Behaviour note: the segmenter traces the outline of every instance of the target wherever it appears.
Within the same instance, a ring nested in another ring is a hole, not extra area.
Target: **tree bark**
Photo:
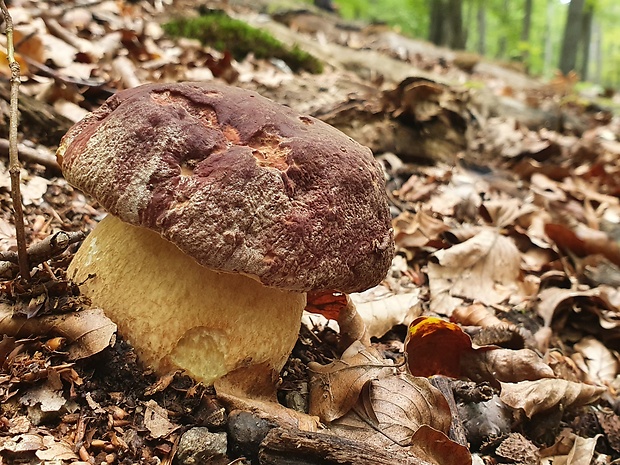
[[[590,58],[590,51],[592,44],[592,25],[594,13],[594,6],[589,4],[585,8],[582,15],[581,28],[581,45],[580,68],[579,66],[581,80],[588,80],[588,74]]]
[[[466,38],[463,27],[463,23],[462,0],[448,0],[448,19],[447,23],[450,38],[449,45],[452,49],[461,50],[465,48]]]
[[[480,55],[484,55],[486,52],[486,10],[484,4],[480,3],[477,9],[477,21],[478,25],[477,50]]]
[[[553,19],[554,13],[554,0],[547,0],[546,11],[544,38],[543,72],[545,75],[549,75],[551,71],[553,58],[553,43],[551,35],[551,27]]]
[[[521,41],[529,47],[531,28],[532,11],[533,5],[533,0],[524,0],[524,13],[522,25],[521,37]],[[528,67],[529,55],[529,49],[527,48],[521,53],[521,58],[524,64]]]
[[[569,5],[567,19],[564,31],[559,67],[562,73],[566,75],[571,71],[576,70],[576,64],[578,48],[581,38],[581,21],[585,0],[571,0]]]
[[[429,0],[430,6],[430,16],[429,37],[429,41],[436,45],[445,45],[446,43],[444,20],[445,5],[443,0]]]

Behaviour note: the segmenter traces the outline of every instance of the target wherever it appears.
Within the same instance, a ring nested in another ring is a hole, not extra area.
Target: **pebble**
[[[216,433],[210,432],[208,428],[204,427],[195,427],[184,433],[180,440],[176,456],[176,464],[181,465],[195,465],[207,463],[214,458],[225,456],[227,449],[227,436],[225,432]]]

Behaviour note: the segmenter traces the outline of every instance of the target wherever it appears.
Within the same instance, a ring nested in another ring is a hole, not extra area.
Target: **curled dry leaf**
[[[513,350],[494,347],[485,347],[464,354],[461,360],[461,370],[464,375],[477,382],[487,381],[499,387],[498,381],[512,383],[527,380],[535,380],[555,377],[553,370],[547,365],[537,353],[529,349]]]
[[[488,307],[479,303],[478,303],[467,306],[460,306],[455,308],[451,316],[451,321],[465,325],[488,327],[497,326],[505,324],[503,321],[496,317],[494,311]]]
[[[466,241],[444,250],[434,253],[439,263],[429,263],[428,268],[429,284],[431,295],[431,311],[450,316],[453,310],[462,303],[463,298],[479,301],[487,305],[498,304],[519,291],[520,287],[520,252],[511,239],[501,235],[493,228],[484,228],[477,235]]]
[[[439,240],[440,234],[448,230],[448,226],[440,220],[423,211],[419,210],[416,214],[406,211],[402,213],[392,221],[394,225],[395,242],[397,246],[404,248],[417,248],[426,246],[431,240]]]
[[[396,369],[389,365],[389,361],[382,359],[375,349],[367,347],[357,340],[343,354],[341,359],[326,365],[321,365],[315,362],[309,363],[308,367],[310,372],[309,395],[309,414],[315,416],[325,423],[329,423],[346,414],[356,403],[364,385],[370,380],[381,378],[394,373]]]
[[[539,302],[536,308],[538,315],[543,319],[545,326],[550,327],[556,314],[559,310],[575,303],[580,303],[581,308],[590,309],[598,315],[601,327],[605,329],[610,329],[618,327],[620,323],[617,318],[618,309],[610,302],[606,293],[602,288],[596,288],[582,291],[552,287],[544,290],[539,293]]]
[[[373,337],[381,337],[397,325],[407,325],[422,313],[419,297],[420,292],[419,288],[412,289],[402,293],[395,293],[384,286],[380,285],[365,292],[350,295],[351,299],[355,304],[357,311],[365,324],[368,336]]]
[[[501,383],[501,390],[500,399],[506,404],[515,409],[523,409],[528,418],[532,418],[536,414],[556,408],[560,406],[565,407],[586,405],[597,400],[606,391],[605,387],[589,385],[560,379],[542,379],[534,381],[523,381],[515,384],[509,383]]]
[[[484,219],[489,223],[500,228],[515,224],[518,219],[523,216],[534,212],[539,209],[531,204],[523,204],[521,200],[517,198],[492,200],[484,202],[480,207],[480,212]]]
[[[617,358],[604,344],[592,337],[586,337],[574,345],[575,350],[582,354],[585,361],[588,373],[593,380],[605,384],[609,384],[617,377],[619,365]]]
[[[93,308],[77,312],[32,318],[14,316],[10,306],[5,304],[0,306],[0,333],[13,337],[27,337],[35,335],[54,336],[63,336],[70,344],[67,348],[70,360],[86,358],[99,352],[113,344],[117,327],[110,319],[105,316],[102,309]]]
[[[442,432],[438,431],[427,425],[422,425],[416,432],[412,440],[412,446],[410,450],[415,456],[427,461],[432,464],[441,465],[472,465],[472,457],[467,447],[459,444],[451,440]]]
[[[473,347],[471,340],[458,325],[433,317],[420,317],[411,324],[405,344],[409,371],[415,376],[422,376],[426,377],[440,374],[456,378],[465,376],[475,381],[487,381],[499,387],[499,382],[516,382],[524,380],[534,380],[542,378],[554,377],[554,372],[534,351],[527,349],[515,350],[505,349],[494,346]]]
[[[546,235],[555,242],[559,248],[572,253],[580,257],[584,257],[588,255],[600,254],[604,256],[615,265],[620,266],[620,246],[604,232],[592,229],[582,224],[574,231],[562,225],[556,224],[545,224],[545,231]]]
[[[571,433],[567,436],[563,436],[559,442],[548,448],[540,451],[541,458],[540,465],[556,465],[560,464],[575,465],[591,465],[598,439],[604,435],[598,434],[591,438],[583,438]]]
[[[407,365],[410,372],[415,376],[428,377],[439,374],[457,378],[461,376],[460,360],[464,353],[468,353],[473,351],[470,337],[456,324],[434,317],[419,317],[411,323],[405,343],[405,352],[407,356]]]

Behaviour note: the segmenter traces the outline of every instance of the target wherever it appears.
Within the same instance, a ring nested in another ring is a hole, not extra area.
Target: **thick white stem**
[[[150,230],[129,225],[109,214],[86,239],[69,267],[69,276],[79,283],[84,281],[81,290],[117,324],[121,335],[133,345],[141,361],[161,373],[180,368],[196,379],[207,384],[237,368],[264,363],[277,371],[282,368],[297,338],[302,312],[306,302],[305,294],[268,288],[249,277],[237,274],[219,273],[201,266],[171,243]]]

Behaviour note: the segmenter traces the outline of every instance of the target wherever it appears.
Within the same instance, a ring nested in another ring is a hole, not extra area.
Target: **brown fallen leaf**
[[[585,370],[591,378],[597,383],[608,384],[612,382],[618,374],[619,368],[618,358],[602,343],[593,337],[585,337],[574,345],[574,349],[583,356],[586,365]]]
[[[598,434],[591,438],[586,438],[580,437],[572,433],[564,433],[559,440],[551,447],[540,450],[540,465],[556,465],[560,464],[575,465],[590,465],[594,456],[595,449],[599,438],[604,435]]]
[[[535,414],[561,407],[566,407],[586,405],[597,400],[606,391],[605,387],[589,385],[560,379],[542,379],[533,381],[524,381],[517,383],[501,383],[501,390],[500,399],[509,406],[515,409],[523,409],[528,418],[532,418]]]
[[[29,337],[34,335],[59,336],[65,337],[70,344],[67,348],[70,360],[86,358],[99,352],[113,344],[115,340],[116,326],[110,319],[105,316],[102,309],[93,308],[77,312],[31,318],[27,318],[19,316],[14,316],[11,307],[6,304],[0,304],[0,333],[13,337]]]
[[[427,425],[422,425],[413,436],[410,451],[418,457],[427,461],[432,464],[441,465],[472,465],[472,457],[467,447],[459,444],[451,440],[442,432],[438,431]]]
[[[565,309],[573,309],[577,304],[581,311],[585,310],[593,312],[598,316],[601,327],[605,329],[617,328],[620,324],[617,318],[618,309],[609,299],[607,293],[603,287],[584,290],[579,290],[550,287],[540,292],[538,296],[539,302],[536,308],[537,314],[543,319],[545,326],[550,327],[560,310]]]
[[[165,437],[167,436],[180,427],[169,421],[167,410],[158,405],[156,401],[150,400],[145,403],[144,421],[144,425],[149,431],[151,437],[155,439]]]
[[[520,284],[520,253],[512,239],[502,236],[495,228],[484,228],[477,235],[466,241],[435,253],[438,263],[428,263],[429,284],[431,295],[431,311],[450,316],[453,310],[462,303],[463,299],[475,300],[488,305],[498,304],[519,292]]]
[[[390,362],[382,358],[375,349],[366,347],[359,341],[355,341],[343,354],[341,359],[326,365],[321,365],[315,362],[308,363],[310,373],[309,392],[309,415],[317,416],[322,422],[329,423],[346,414],[356,403],[364,385],[370,380],[380,378],[395,373],[395,368],[390,366]]]
[[[421,210],[420,210],[414,214],[408,211],[403,212],[393,220],[395,240],[397,246],[405,248],[417,248],[426,246],[430,241],[439,239],[439,235],[450,228],[442,221]]]
[[[443,394],[425,378],[415,377],[403,372],[396,375],[368,381],[364,386],[356,404],[347,414],[332,423],[330,429],[348,438],[372,443],[378,447],[382,447],[396,444],[404,447],[411,446],[413,435],[424,424],[447,434],[451,424],[451,414],[449,406]]]
[[[494,311],[489,307],[479,303],[466,306],[460,306],[455,308],[451,316],[451,321],[465,325],[488,327],[498,326],[506,324],[503,321],[496,317]]]
[[[433,317],[419,317],[410,325],[405,344],[405,351],[407,355],[407,367],[414,376],[431,376],[439,374],[456,378],[467,377],[477,382],[486,381],[498,387],[500,382],[514,382],[554,377],[554,371],[533,351],[528,349],[514,350],[491,346],[474,347],[470,338],[458,325]]]
[[[558,224],[545,224],[545,232],[549,238],[555,242],[560,249],[571,252],[579,257],[584,257],[588,255],[599,254],[604,256],[615,265],[620,266],[620,245],[607,235],[605,232],[596,230],[580,224],[574,231],[565,226]]]
[[[463,354],[474,350],[469,336],[457,325],[436,317],[419,317],[410,324],[405,344],[405,352],[407,356],[407,366],[411,374],[415,376],[428,377],[435,375],[443,375],[458,378],[462,375],[460,365]]]
[[[527,380],[537,380],[543,378],[555,378],[554,371],[542,359],[537,353],[529,349],[513,350],[494,347],[483,347],[471,352],[465,353],[461,359],[461,370],[464,375],[477,382],[487,381],[494,385],[499,386],[499,382],[505,382],[512,383]]]

